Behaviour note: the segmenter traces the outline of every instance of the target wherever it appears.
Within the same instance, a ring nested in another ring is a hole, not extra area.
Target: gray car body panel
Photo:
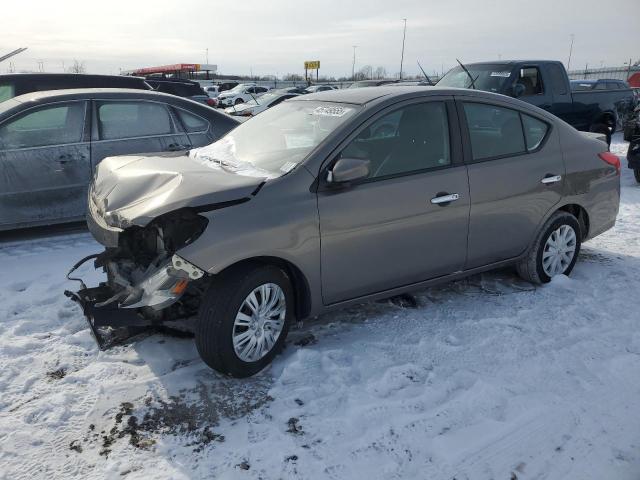
[[[214,276],[240,261],[266,260],[289,264],[303,281],[309,294],[310,307],[302,312],[302,317],[370,299],[380,298],[511,263],[522,257],[547,218],[560,208],[571,205],[583,207],[589,215],[588,239],[614,225],[619,202],[619,177],[612,166],[599,159],[597,154],[606,150],[606,143],[585,137],[567,124],[540,109],[515,99],[489,93],[455,89],[379,87],[359,90],[331,91],[299,97],[290,101],[321,100],[362,105],[360,110],[347,122],[331,134],[300,164],[286,175],[266,181],[257,193],[253,192],[247,201],[224,208],[200,213],[209,219],[207,228],[195,241],[178,251],[180,256]],[[453,98],[458,106],[452,134],[453,162],[451,167],[328,191],[323,188],[324,172],[344,144],[368,121],[388,108],[403,102],[445,100]],[[459,107],[462,101],[480,101],[513,108],[544,120],[552,127],[539,152],[497,160],[473,162]],[[441,191],[454,190],[462,196],[459,201],[445,207],[431,206],[428,200]],[[539,183],[546,174],[562,175],[562,182],[549,186]],[[192,199],[198,198],[208,186],[204,181],[191,190]],[[182,197],[179,205],[194,206],[199,202]],[[218,195],[231,184],[210,188]],[[394,203],[405,207],[402,212],[394,208]]]
[[[95,166],[106,157],[112,155],[150,152],[169,149],[199,147],[211,142],[239,124],[237,120],[225,114],[187,99],[153,91],[126,89],[75,89],[35,92],[16,97],[1,104],[0,113],[0,125],[31,109],[72,102],[84,102],[86,106],[82,141],[77,143],[0,151],[0,231],[19,228],[82,220],[86,213],[87,190]],[[100,141],[97,137],[97,123],[93,104],[96,100],[111,101],[134,101],[155,102],[200,116],[210,124],[204,132],[185,132],[171,109],[170,113],[177,132],[171,135]],[[65,158],[64,165],[57,160]]]

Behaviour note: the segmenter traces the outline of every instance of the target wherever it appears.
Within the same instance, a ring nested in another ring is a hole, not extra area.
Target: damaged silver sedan
[[[514,265],[521,276],[534,283],[548,283],[554,275],[571,274],[582,243],[614,226],[619,204],[619,159],[608,152],[604,142],[581,133],[546,112],[518,100],[485,92],[450,89],[377,87],[312,94],[287,101],[247,121],[211,145],[182,154],[111,157],[99,163],[89,191],[88,228],[106,250],[79,261],[74,268],[92,258],[108,279],[97,287],[66,293],[81,305],[98,340],[104,327],[161,325],[183,319],[192,322],[197,348],[204,361],[215,370],[240,377],[254,374],[266,366],[282,348],[291,323],[337,308],[385,298],[494,268]]]

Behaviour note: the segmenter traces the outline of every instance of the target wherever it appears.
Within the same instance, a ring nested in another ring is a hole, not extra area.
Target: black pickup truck
[[[616,89],[596,89],[572,91],[567,73],[562,63],[557,61],[522,60],[524,61],[501,61],[460,65],[450,70],[436,85],[440,86],[478,89],[515,97],[544,109],[559,117],[579,130],[605,134],[610,144],[611,134],[625,125],[635,106],[635,98],[631,89],[623,83]]]

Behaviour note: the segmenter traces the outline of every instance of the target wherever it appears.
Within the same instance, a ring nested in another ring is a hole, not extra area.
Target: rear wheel
[[[517,264],[518,273],[523,278],[533,283],[548,283],[552,277],[562,274],[566,275],[570,274],[577,260],[581,244],[581,229],[577,219],[569,213],[560,211],[552,215],[538,234],[530,250],[524,259]]]
[[[634,168],[634,175],[637,183],[640,183],[640,168]]]
[[[230,271],[222,275],[212,283],[205,294],[200,308],[196,336],[196,345],[200,355],[207,365],[222,373],[238,377],[251,376],[266,367],[283,347],[289,328],[294,316],[294,300],[293,291],[288,277],[280,268],[268,265],[248,265]]]

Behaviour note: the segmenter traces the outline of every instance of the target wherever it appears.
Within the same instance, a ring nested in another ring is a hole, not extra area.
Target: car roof
[[[445,87],[429,86],[405,86],[401,87],[384,85],[373,87],[345,89],[336,89],[308,94],[291,100],[294,101],[321,101],[362,105],[381,99],[390,99],[396,97],[413,96],[419,92],[422,96],[455,95],[475,96],[485,98],[494,98],[498,94],[476,90]],[[498,95],[501,100],[510,98],[503,95]]]
[[[76,73],[57,73],[35,72],[30,73],[22,73],[0,74],[0,81],[10,79],[40,78],[44,77],[63,78],[77,79],[80,78],[100,78],[123,79],[134,81],[145,81],[144,77],[135,76],[115,75],[92,74]]]
[[[20,103],[33,102],[39,102],[43,100],[66,100],[94,98],[100,96],[104,98],[114,98],[123,97],[121,98],[142,97],[152,99],[160,99],[173,101],[188,100],[177,96],[159,92],[152,90],[145,90],[118,88],[85,88],[81,89],[67,89],[44,91],[39,91],[23,94],[12,99]]]

